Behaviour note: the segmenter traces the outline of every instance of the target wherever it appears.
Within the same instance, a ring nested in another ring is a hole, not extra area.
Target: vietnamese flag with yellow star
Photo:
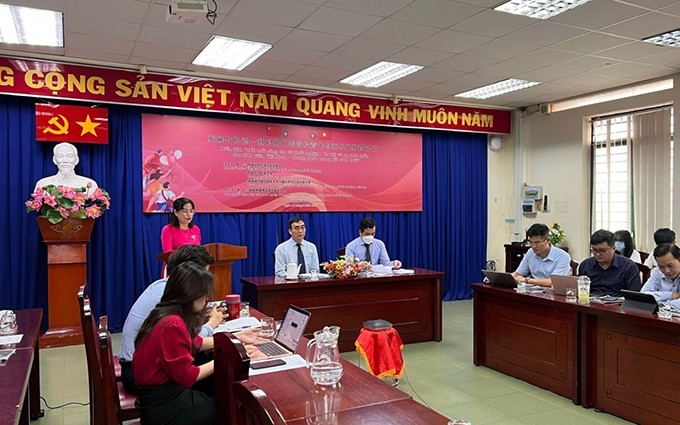
[[[36,139],[40,141],[108,144],[108,108],[67,105],[45,104],[36,104]]]

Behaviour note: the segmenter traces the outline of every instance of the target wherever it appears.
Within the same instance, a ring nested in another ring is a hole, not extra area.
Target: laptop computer
[[[511,273],[485,270],[482,270],[484,276],[488,279],[488,283],[492,285],[513,288],[517,286],[516,280]]]
[[[554,294],[559,295],[566,296],[566,290],[569,288],[577,289],[578,276],[553,275],[549,275],[552,283]]]
[[[310,312],[294,305],[290,305],[275,336],[274,340],[260,344],[256,344],[257,348],[268,358],[288,356],[294,354],[298,344],[303,335],[311,314]]]

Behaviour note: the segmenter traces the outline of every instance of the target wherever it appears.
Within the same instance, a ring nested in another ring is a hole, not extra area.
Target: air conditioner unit
[[[541,114],[545,115],[549,115],[551,112],[551,104],[549,103],[544,103],[539,105],[539,110]]]
[[[207,0],[172,0],[168,7],[168,11],[166,15],[166,21],[172,23],[195,24],[205,18],[208,12]]]

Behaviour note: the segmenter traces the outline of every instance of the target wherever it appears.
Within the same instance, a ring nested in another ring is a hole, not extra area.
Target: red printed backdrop
[[[281,124],[227,121],[215,119],[144,114],[142,127],[145,212],[161,211],[164,203],[158,201],[164,182],[170,182],[164,194],[176,197],[186,196],[195,201],[197,210],[204,212],[300,212],[323,211],[422,211],[422,140],[420,135]]]

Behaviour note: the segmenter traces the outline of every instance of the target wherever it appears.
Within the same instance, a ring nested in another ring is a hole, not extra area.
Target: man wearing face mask
[[[299,217],[292,217],[288,223],[288,232],[291,238],[277,246],[275,250],[275,275],[278,277],[285,277],[287,264],[294,263],[300,265],[299,274],[309,273],[315,270],[319,272],[319,262],[317,249],[314,244],[305,240],[306,230],[305,222]]]
[[[398,260],[391,261],[388,254],[384,243],[380,239],[375,239],[376,229],[376,223],[374,219],[370,217],[366,217],[361,220],[359,228],[359,237],[347,244],[345,254],[345,258],[356,258],[362,261],[366,261],[372,264],[380,264],[386,266],[391,266],[395,269],[399,269],[402,263]]]

